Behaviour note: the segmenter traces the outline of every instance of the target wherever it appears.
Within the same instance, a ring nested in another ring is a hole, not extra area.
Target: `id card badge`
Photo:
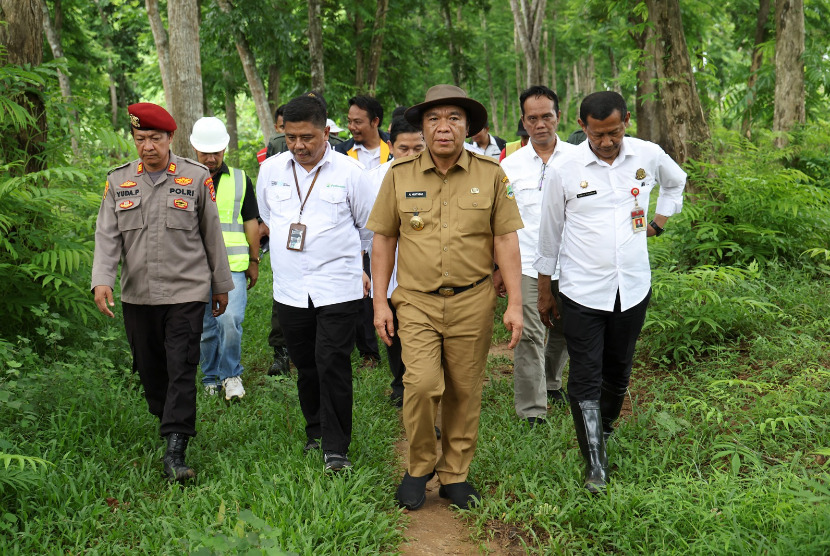
[[[644,209],[639,207],[635,207],[631,212],[631,218],[633,231],[634,233],[646,231],[646,226]]]
[[[289,228],[289,234],[287,244],[287,250],[302,251],[304,247],[304,243],[306,232],[306,225],[299,223],[292,223]]]

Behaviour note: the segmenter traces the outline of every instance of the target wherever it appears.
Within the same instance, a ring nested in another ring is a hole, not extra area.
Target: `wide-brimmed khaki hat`
[[[434,106],[447,105],[459,106],[465,110],[469,127],[467,138],[476,134],[487,125],[488,116],[486,108],[476,100],[469,98],[464,90],[458,87],[450,85],[435,85],[428,90],[424,102],[411,106],[404,114],[404,118],[411,124],[421,130],[423,112]]]

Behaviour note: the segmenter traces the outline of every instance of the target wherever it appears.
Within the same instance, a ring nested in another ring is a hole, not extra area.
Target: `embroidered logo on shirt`
[[[179,185],[183,185],[184,186],[189,185],[193,182],[192,178],[183,177],[179,177],[174,179],[174,182]]]
[[[134,202],[129,200],[127,200],[120,203],[119,206],[122,209],[128,209],[134,206]]]
[[[426,198],[426,191],[407,191],[405,194],[405,198]]]
[[[106,199],[109,188],[109,182],[107,181],[106,183],[105,190],[103,194],[102,200],[104,200]]]
[[[211,200],[214,202],[216,201],[216,197],[214,184],[212,179],[213,178],[209,177],[205,180],[204,184],[209,190]]]
[[[636,172],[634,177],[638,180],[642,180],[646,177],[646,173],[644,169],[643,168],[639,168]]]
[[[181,209],[185,209],[188,207],[188,203],[186,200],[179,198],[180,199],[175,199],[173,203],[176,208]]]
[[[595,190],[593,191],[582,193],[577,195],[577,198],[581,198],[589,196],[596,195],[597,193],[597,191]]]
[[[137,183],[133,181],[126,181],[119,185],[119,187],[124,188],[130,188],[134,187],[138,184]]]
[[[512,186],[509,182],[506,182],[506,197],[511,200],[515,198],[514,192]],[[503,181],[504,181],[508,180],[507,179],[506,177]]]

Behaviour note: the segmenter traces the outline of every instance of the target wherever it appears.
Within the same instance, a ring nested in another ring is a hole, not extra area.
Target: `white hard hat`
[[[337,126],[337,124],[331,119],[327,119],[326,125],[329,127],[329,131],[332,133],[339,133],[343,131],[343,129]]]
[[[225,150],[230,142],[230,137],[223,122],[215,117],[203,117],[195,122],[190,139],[191,145],[198,151],[205,153],[214,153]]]

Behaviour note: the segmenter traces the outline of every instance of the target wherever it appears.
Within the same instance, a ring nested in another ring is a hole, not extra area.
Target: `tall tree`
[[[381,58],[385,31],[386,16],[389,9],[389,0],[377,0],[370,51],[370,57],[366,83],[368,92],[372,96],[376,96],[377,85],[380,69]]]
[[[322,36],[322,0],[308,0],[308,31],[311,81],[312,89],[316,90],[322,93],[325,89],[324,52],[324,48]]]
[[[489,117],[493,126],[497,126],[497,104],[495,96],[493,78],[492,80],[491,62],[489,52],[486,12],[482,10],[481,15],[482,38],[484,58],[489,94],[490,113]]]
[[[439,8],[447,35],[447,46],[449,53],[452,75],[454,84],[459,87],[462,85],[463,77],[462,62],[460,54],[460,49],[457,43],[452,16],[450,0],[440,0],[439,4]]]
[[[266,146],[274,129],[274,117],[269,105],[264,85],[257,68],[256,60],[245,33],[237,26],[233,24],[233,33],[236,45],[254,102],[256,111],[263,134],[263,140]],[[217,0],[220,10],[232,21],[232,6],[228,0]]]
[[[279,105],[280,91],[280,84],[281,74],[280,65],[276,62],[269,64],[268,83],[268,102],[271,114],[275,114]]]
[[[93,0],[97,8],[104,30],[104,45],[107,52],[107,71],[109,83],[110,101],[111,116],[113,129],[118,127],[118,113],[119,109],[116,83],[116,79],[112,57],[113,57],[113,52],[111,36],[111,29],[107,15],[101,4],[100,0]]]
[[[0,63],[18,66],[28,65],[37,66],[42,63],[43,49],[43,13],[38,0],[0,0],[0,13],[5,24],[0,26],[0,45],[4,48],[5,59],[0,58]],[[39,91],[29,90],[20,104],[27,108],[31,121],[23,121],[14,136],[0,138],[3,143],[7,143],[16,150],[26,152],[26,161],[23,170],[25,174],[43,169],[45,165],[42,157],[43,145],[46,141],[47,121],[44,101]]]
[[[167,32],[163,24],[159,10],[158,0],[145,0],[145,6],[147,13],[156,48],[158,61],[165,97],[165,102],[167,110],[172,110],[172,97],[170,71],[170,50]]]
[[[666,114],[668,125],[668,136],[676,161],[681,164],[691,159],[699,159],[704,145],[711,137],[704,115],[691,66],[691,62],[685,37],[678,0],[646,0],[649,21],[654,24],[657,51],[662,54],[656,61],[656,71],[660,84],[660,94]]]
[[[750,71],[747,83],[747,112],[743,120],[741,130],[743,135],[749,138],[751,134],[751,123],[752,117],[751,108],[755,100],[755,91],[754,91],[758,76],[758,71],[761,67],[763,60],[763,55],[761,46],[768,38],[767,24],[769,17],[771,5],[771,0],[759,0],[759,6],[756,25]]]
[[[168,0],[169,43],[170,47],[170,77],[172,104],[172,115],[176,121],[178,129],[174,137],[172,147],[175,154],[196,158],[189,140],[193,125],[203,114],[201,64],[199,33],[200,14],[197,0]]]
[[[666,118],[666,112],[659,97],[656,62],[658,56],[653,25],[644,25],[642,21],[632,15],[629,19],[631,29],[630,33],[635,42],[636,47],[641,53],[640,65],[637,71],[637,83],[635,101],[635,115],[638,138],[659,144],[670,156],[674,157],[673,145],[669,140],[667,134],[668,124]]]
[[[803,57],[805,46],[804,0],[776,0],[775,10],[776,32],[775,63],[776,72],[775,87],[775,101],[773,123],[773,130],[780,132],[788,131],[797,123],[803,123],[805,119],[805,74]],[[787,139],[783,135],[776,138],[775,143],[779,147],[786,145]]]
[[[526,86],[542,84],[542,71],[539,48],[541,43],[542,25],[547,0],[510,0],[511,9],[513,13],[515,27],[526,62]]]
[[[53,57],[57,60],[65,57],[62,46],[60,33],[61,29],[62,16],[61,11],[62,11],[61,0],[55,1],[55,14],[54,21],[49,11],[49,9],[45,2],[41,3],[43,14],[43,28],[47,38]],[[70,107],[70,113],[73,128],[77,126],[77,111],[72,107],[73,99],[69,77],[67,74],[62,71],[58,70],[57,74],[62,97],[65,104]],[[73,154],[76,158],[79,156],[78,143],[75,134],[76,129],[70,129],[71,136],[70,143]]]

